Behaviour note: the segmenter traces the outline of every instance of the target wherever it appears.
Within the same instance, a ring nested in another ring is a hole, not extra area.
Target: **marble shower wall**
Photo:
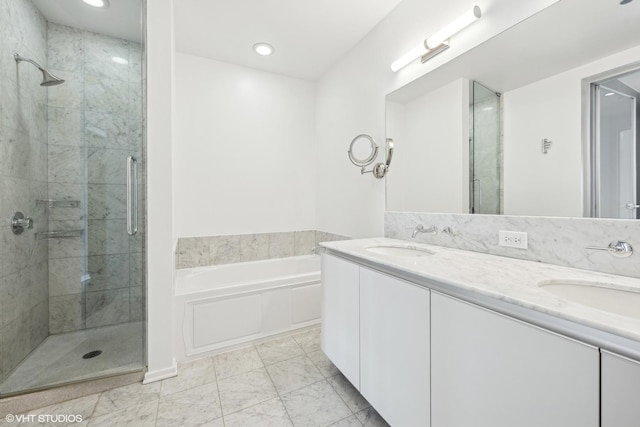
[[[81,237],[49,240],[49,251],[50,333],[54,334],[138,320],[142,320],[142,230],[134,237],[129,237],[126,231],[126,159],[130,154],[142,159],[141,54],[140,44],[56,24],[48,23],[48,46],[49,66],[52,72],[67,81],[55,92],[51,91],[48,104],[49,126],[49,199],[80,201],[79,208],[55,207],[50,209],[50,230],[84,230]],[[83,286],[81,278],[89,279]],[[142,217],[138,224],[145,224]]]
[[[385,237],[395,238],[509,257],[633,277],[640,277],[640,229],[638,220],[620,220],[584,218],[539,217],[490,215],[439,214],[395,212],[385,212]],[[528,249],[507,248],[498,246],[498,234],[499,230],[516,231],[524,231],[528,233]],[[627,241],[634,249],[634,254],[627,258],[616,258],[605,252],[584,249],[588,246],[605,247],[615,240]],[[440,232],[434,236],[420,234],[415,239],[411,238],[412,231],[417,224],[422,224],[426,227],[437,226]],[[441,232],[446,225],[452,228],[454,235],[450,236]]]
[[[47,66],[46,39],[46,21],[29,1],[0,1],[0,219],[0,346],[0,381],[49,334],[47,270],[48,249],[45,241],[36,239],[36,233],[46,231],[48,227],[43,204],[36,201],[47,199],[47,91],[55,91],[40,86],[42,75],[38,69],[29,63],[16,63],[13,57],[14,51]],[[20,211],[34,219],[34,229],[26,230],[22,235],[13,235],[8,222],[14,211]]]
[[[228,235],[184,238],[179,238],[175,258],[177,269],[191,268],[195,267],[279,258],[310,254],[319,242],[351,239],[348,237],[315,230],[271,233]]]
[[[475,213],[482,214],[494,214],[502,212],[501,189],[503,169],[502,148],[500,131],[501,127],[501,101],[499,96],[478,84],[474,82],[474,98],[470,114],[470,127],[473,137],[473,161],[474,179],[479,180],[474,182]]]

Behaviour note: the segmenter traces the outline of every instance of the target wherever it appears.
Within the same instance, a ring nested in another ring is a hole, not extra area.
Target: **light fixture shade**
[[[427,52],[426,47],[422,43],[417,46],[395,61],[391,65],[391,71],[396,72],[410,63],[415,60],[419,58]]]
[[[110,5],[108,0],[83,0],[83,2],[91,6],[99,8],[106,8]]]
[[[391,66],[392,71],[396,72],[420,57],[423,63],[449,48],[448,38],[460,31],[481,17],[481,11],[480,7],[476,5],[472,9],[449,24],[424,41],[424,43],[416,47],[392,63]]]
[[[443,28],[428,38],[425,43],[430,50],[442,44],[446,40],[466,27],[481,17],[481,11],[480,7],[476,5],[470,10]]]

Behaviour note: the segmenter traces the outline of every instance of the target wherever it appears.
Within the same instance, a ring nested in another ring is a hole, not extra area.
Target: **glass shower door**
[[[634,219],[638,217],[637,181],[636,158],[636,98],[603,85],[595,85],[595,110],[596,168],[596,188],[597,196],[595,206],[596,217],[609,218]]]
[[[471,97],[470,114],[470,192],[470,213],[483,214],[502,214],[502,153],[500,133],[500,95],[477,82],[473,81],[470,86]]]
[[[50,10],[76,6],[74,2],[34,0],[0,2],[0,24],[5,31],[0,41],[1,78],[0,153],[0,210],[5,219],[16,210],[33,219],[33,227],[14,235],[9,225],[0,230],[1,269],[0,276],[0,397],[95,378],[143,370],[145,363],[144,340],[144,287],[144,212],[143,81],[140,19],[132,19],[137,27],[123,35],[105,34],[99,29],[75,28]],[[64,82],[54,86],[42,85],[42,72],[28,62],[16,62],[14,52],[37,63]],[[140,2],[130,0],[131,17],[142,10]],[[135,201],[139,207],[137,220],[133,219]],[[129,157],[137,159],[137,172],[129,161]],[[90,7],[78,2],[78,7]]]

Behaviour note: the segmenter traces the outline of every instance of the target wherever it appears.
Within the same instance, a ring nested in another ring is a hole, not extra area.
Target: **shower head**
[[[64,80],[59,78],[52,74],[48,71],[45,69],[40,69],[40,70],[43,74],[43,80],[40,85],[45,87],[58,85],[63,83],[66,81]]]
[[[40,66],[39,64],[32,60],[21,56],[17,53],[14,53],[14,58],[17,63],[19,63],[23,61],[28,62],[34,65],[41,71],[43,75],[43,79],[40,85],[45,87],[58,85],[63,83],[66,81],[55,76],[47,70]]]

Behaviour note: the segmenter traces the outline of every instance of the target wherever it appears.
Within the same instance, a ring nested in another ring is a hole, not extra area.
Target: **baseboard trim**
[[[177,367],[177,363],[174,358],[172,366],[166,368],[153,371],[148,370],[144,376],[143,384],[147,384],[158,381],[177,376],[178,372]]]

